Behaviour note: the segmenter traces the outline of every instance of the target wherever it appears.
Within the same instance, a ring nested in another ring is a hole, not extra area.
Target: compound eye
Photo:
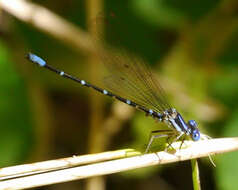
[[[189,125],[195,128],[196,126],[197,128],[197,124],[195,120],[189,120],[188,123]]]
[[[192,135],[193,142],[194,141],[198,141],[200,138],[200,133],[198,131],[194,131]]]

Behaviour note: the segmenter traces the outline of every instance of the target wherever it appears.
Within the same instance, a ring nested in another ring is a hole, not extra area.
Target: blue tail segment
[[[28,59],[32,62],[37,64],[42,67],[46,66],[46,61],[41,58],[38,56],[32,53],[28,53],[27,56]]]

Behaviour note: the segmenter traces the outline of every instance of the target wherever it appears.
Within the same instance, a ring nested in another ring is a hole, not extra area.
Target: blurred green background
[[[1,167],[91,153],[124,148],[135,148],[143,151],[151,131],[162,126],[142,113],[102,95],[58,76],[50,72],[41,69],[28,62],[25,58],[27,52],[33,52],[43,57],[52,65],[96,85],[100,76],[100,67],[83,46],[79,49],[65,39],[59,38],[55,34],[44,31],[27,21],[16,18],[0,7],[0,122],[0,163]],[[234,0],[219,1],[157,0],[81,1],[74,0],[47,1],[39,0],[34,2],[65,19],[65,20],[81,29],[87,34],[90,22],[99,12],[109,16],[112,12],[120,24],[116,25],[116,31],[120,36],[120,43],[126,50],[144,58],[161,80],[163,87],[166,91],[170,101],[184,116],[185,120],[194,119],[199,123],[199,128],[205,133],[212,137],[226,137],[237,136],[238,132],[238,34],[238,2]],[[111,189],[161,189],[165,190],[192,189],[191,167],[189,162],[179,163],[153,167],[94,179],[59,184],[38,189],[92,189],[96,190]],[[215,156],[216,169],[207,159],[199,160],[200,173],[202,189],[232,190],[237,189],[238,153],[234,152],[223,155]],[[113,47],[118,49],[118,44],[109,39]],[[106,36],[110,32],[105,25],[104,31]],[[36,19],[42,15],[34,15]],[[60,28],[56,30],[61,33]],[[97,183],[92,182],[97,179]]]

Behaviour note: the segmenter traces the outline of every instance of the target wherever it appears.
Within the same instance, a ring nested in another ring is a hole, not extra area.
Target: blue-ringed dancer
[[[156,81],[151,72],[145,64],[141,60],[137,59],[131,59],[123,60],[126,62],[122,62],[119,56],[115,56],[113,60],[113,65],[109,60],[111,59],[104,60],[102,61],[107,61],[111,71],[112,71],[112,76],[109,78],[108,89],[102,89],[76,77],[72,76],[61,70],[59,70],[50,65],[44,60],[38,56],[32,53],[28,53],[27,56],[28,59],[39,66],[47,69],[54,72],[63,77],[74,81],[82,85],[93,89],[103,94],[114,98],[120,101],[138,109],[144,112],[158,121],[166,123],[170,130],[162,130],[152,131],[150,137],[149,142],[145,151],[147,153],[149,150],[152,143],[155,138],[168,137],[173,137],[173,143],[182,137],[190,137],[193,141],[197,141],[204,136],[198,129],[197,124],[194,120],[185,121],[179,112],[168,103],[162,89],[157,80]]]

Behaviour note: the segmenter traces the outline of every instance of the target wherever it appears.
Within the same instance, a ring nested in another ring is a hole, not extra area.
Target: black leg
[[[173,135],[175,138],[169,143],[167,144],[170,144],[166,147],[165,151],[168,151],[166,150],[170,147],[174,149],[172,146],[172,144],[181,138],[182,135],[183,137],[184,133],[181,133]],[[185,139],[183,139],[182,144],[184,140]],[[180,146],[181,146],[181,145],[180,144]],[[179,149],[180,149],[180,148],[179,147]]]
[[[172,130],[154,130],[156,131],[152,131],[150,134],[149,142],[145,151],[146,154],[149,150],[154,139],[157,138],[168,137],[174,134],[174,131]],[[159,133],[161,134],[158,134]],[[157,134],[159,135],[156,135]]]
[[[169,148],[170,146],[173,150],[174,148],[172,146],[173,140],[170,141],[170,139],[174,139],[176,136],[176,134],[172,135],[167,138],[167,141],[168,145],[165,149],[166,152]]]
[[[186,138],[185,134],[184,137],[183,137],[180,145],[179,150],[181,149],[184,142]]]

